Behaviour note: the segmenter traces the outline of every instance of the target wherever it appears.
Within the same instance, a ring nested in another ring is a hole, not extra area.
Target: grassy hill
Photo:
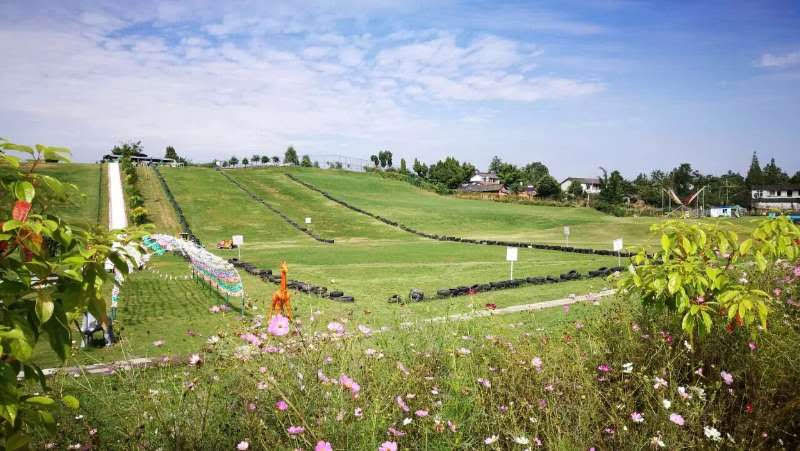
[[[98,217],[101,224],[107,223],[107,208],[101,200],[107,190],[106,186],[101,184],[101,177],[104,182],[106,178],[101,176],[101,165],[95,164],[71,163],[61,163],[57,164],[43,164],[37,168],[37,172],[54,177],[63,182],[74,184],[82,194],[82,199],[76,199],[75,205],[63,205],[55,206],[54,211],[68,220],[94,224],[98,223]]]
[[[546,243],[564,243],[563,226],[570,226],[571,234],[569,239],[570,245],[609,249],[614,239],[622,237],[626,245],[646,245],[654,242],[648,230],[651,225],[662,220],[658,218],[619,218],[610,216],[590,208],[536,206],[465,199],[439,195],[413,186],[405,182],[387,179],[370,174],[328,170],[317,170],[297,168],[290,171],[295,177],[355,206],[425,232],[460,236],[482,239],[497,238],[525,240]],[[752,221],[747,218],[733,222],[742,231],[750,229]]]

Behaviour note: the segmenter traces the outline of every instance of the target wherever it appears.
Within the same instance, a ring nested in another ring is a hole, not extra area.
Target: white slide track
[[[127,228],[128,224],[120,170],[119,163],[112,162],[108,164],[108,179],[109,201],[109,229],[111,230]]]

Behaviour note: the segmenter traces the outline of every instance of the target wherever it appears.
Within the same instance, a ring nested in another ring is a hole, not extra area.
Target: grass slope
[[[137,173],[139,177],[138,185],[144,199],[144,206],[148,211],[148,217],[155,227],[155,232],[175,235],[182,231],[175,212],[167,199],[160,182],[152,168],[148,167],[137,167]]]
[[[67,163],[60,163],[56,164],[42,164],[37,168],[37,172],[51,176],[65,183],[74,184],[82,194],[81,198],[75,200],[74,205],[63,205],[55,206],[54,212],[69,221],[93,224],[97,224],[98,210],[103,211],[100,206],[101,174],[101,166],[97,164]]]
[[[366,210],[426,232],[477,238],[498,238],[528,240],[547,243],[563,243],[563,226],[571,226],[570,244],[601,249],[611,248],[612,240],[623,237],[626,245],[645,245],[653,242],[648,228],[653,224],[659,222],[660,218],[616,218],[589,208],[553,207],[501,203],[442,196],[413,186],[405,182],[386,179],[369,174],[330,170],[317,170],[294,168],[291,173],[305,182],[310,183],[336,197]],[[729,221],[742,231],[752,228],[752,219]]]

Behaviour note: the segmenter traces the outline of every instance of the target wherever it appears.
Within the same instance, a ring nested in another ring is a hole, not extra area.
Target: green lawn
[[[663,220],[659,218],[619,218],[604,214],[591,208],[538,206],[465,199],[439,195],[413,186],[405,182],[386,179],[370,174],[331,170],[319,170],[295,168],[290,172],[303,181],[311,184],[335,197],[372,213],[377,214],[425,232],[475,238],[517,239],[545,243],[564,243],[563,226],[570,226],[569,244],[609,250],[613,240],[622,237],[627,246],[651,244],[653,240],[649,232],[649,226]],[[743,231],[752,228],[753,219],[727,220]],[[259,172],[278,172],[286,169],[272,169]]]
[[[75,204],[54,206],[54,212],[68,220],[74,222],[97,224],[98,216],[103,223],[102,213],[105,209],[101,208],[101,166],[97,164],[69,163],[60,163],[56,164],[41,164],[36,172],[51,176],[65,183],[74,184],[82,194],[81,198],[75,200]]]

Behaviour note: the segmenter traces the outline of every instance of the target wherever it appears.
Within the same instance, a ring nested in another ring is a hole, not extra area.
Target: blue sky
[[[303,154],[340,154],[365,158],[381,149],[391,149],[396,157],[431,162],[451,154],[485,168],[493,154],[518,164],[542,160],[557,177],[597,175],[599,166],[620,169],[627,177],[687,161],[705,172],[745,171],[755,149],[764,163],[772,156],[790,174],[800,169],[800,10],[798,2],[645,2],[621,0],[536,2],[367,1],[267,2],[69,2],[12,1],[0,3],[0,57],[5,64],[0,80],[0,136],[19,142],[71,146],[78,161],[94,161],[119,140],[142,139],[147,152],[160,155],[167,144],[196,161],[256,154],[278,155],[291,143]]]

